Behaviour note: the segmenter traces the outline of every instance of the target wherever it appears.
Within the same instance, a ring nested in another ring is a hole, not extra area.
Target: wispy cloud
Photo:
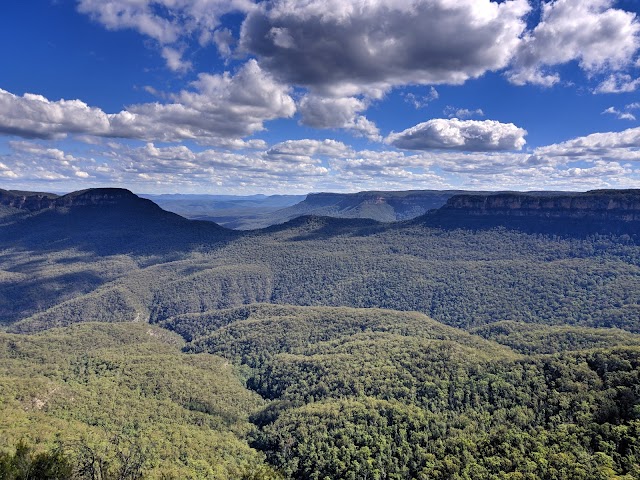
[[[426,107],[432,102],[439,99],[439,94],[437,90],[432,86],[426,94],[422,95],[417,95],[413,93],[408,93],[403,96],[406,102],[411,104],[417,109],[421,109]]]
[[[610,114],[615,116],[619,119],[624,120],[629,120],[633,121],[637,119],[636,118],[631,112],[627,111],[621,111],[613,107],[609,107],[602,112],[602,114]]]
[[[197,37],[202,45],[220,41],[221,35],[214,34],[220,25],[220,18],[227,13],[236,12],[246,12],[256,7],[252,0],[171,0],[78,0],[78,11],[89,16],[107,29],[114,30],[130,29],[154,40],[159,44],[161,53],[171,70],[181,72],[187,69],[191,62],[183,59],[184,51],[176,46],[182,41],[191,37]]]
[[[443,112],[448,118],[453,118],[466,119],[476,117],[482,117],[485,115],[483,110],[478,108],[479,109],[472,110],[465,108],[456,108],[451,106],[447,106]]]

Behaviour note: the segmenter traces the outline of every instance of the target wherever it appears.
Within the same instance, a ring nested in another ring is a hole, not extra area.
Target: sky
[[[22,0],[1,2],[0,11],[0,188],[57,192],[109,186],[127,188],[137,193],[264,194],[299,194],[322,191],[437,189],[500,190],[585,190],[601,188],[640,188],[640,0]]]

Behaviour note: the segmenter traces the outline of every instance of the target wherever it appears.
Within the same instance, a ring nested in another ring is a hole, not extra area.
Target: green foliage
[[[352,220],[311,218],[295,220],[291,225],[245,233],[218,243],[201,241],[197,235],[180,245],[178,235],[171,251],[154,247],[128,255],[105,255],[63,248],[52,252],[17,248],[14,243],[0,243],[0,297],[0,317],[15,331],[25,332],[82,321],[142,321],[163,322],[176,316],[258,302],[281,304],[369,307],[422,312],[447,325],[468,329],[499,321],[594,327],[615,327],[639,333],[640,303],[640,247],[627,236],[596,236],[577,238],[523,233],[501,229],[476,231],[462,230],[441,230],[410,224],[383,225]],[[105,315],[102,307],[112,302],[118,307],[112,316]]]
[[[604,332],[602,337],[591,338],[589,329],[564,329],[579,347],[593,347],[594,341],[609,348],[571,350],[558,340],[558,354],[524,356],[472,335],[437,323],[421,314],[365,309],[258,305],[177,318],[169,324],[193,338],[186,350],[212,352],[248,366],[247,386],[272,402],[251,418],[260,429],[253,434],[253,446],[261,450],[289,478],[324,478],[535,479],[580,479],[637,478],[640,455],[640,347],[615,347],[618,333],[632,343],[636,336],[622,332]],[[525,336],[526,325],[506,325]],[[530,335],[542,337],[541,328],[533,327]]]
[[[640,346],[640,335],[630,333],[622,330],[609,328],[593,328],[566,326],[551,326],[521,323],[507,321],[493,323],[470,330],[473,333],[508,346],[516,351],[527,354],[546,354],[570,351],[619,346]]]
[[[115,478],[208,478],[225,479],[250,478],[251,472],[262,469],[264,478],[277,478],[264,463],[262,455],[249,447],[244,439],[253,428],[248,421],[249,414],[264,403],[259,397],[242,386],[230,364],[223,359],[209,355],[186,355],[179,351],[182,343],[178,337],[165,330],[142,324],[82,324],[31,336],[0,334],[0,450],[10,454],[21,439],[43,452],[57,444],[64,445],[64,455],[74,467],[74,478],[110,479]]]
[[[640,476],[640,346],[570,349],[562,341],[569,332],[577,347],[593,347],[590,329],[549,329],[559,334],[559,354],[526,356],[467,332],[440,324],[419,313],[369,309],[252,305],[230,309],[178,316],[163,324],[191,339],[180,354],[181,339],[169,331],[142,324],[80,324],[35,335],[0,335],[0,449],[8,459],[21,439],[37,446],[37,452],[52,452],[61,445],[60,461],[73,466],[71,478],[231,478],[388,479],[631,479]],[[508,324],[524,346],[545,334],[542,329]],[[595,343],[615,342],[619,333],[632,342],[636,336],[622,332],[606,332]],[[251,393],[239,382],[242,375]]]
[[[51,449],[50,451],[37,453],[29,446],[20,441],[16,446],[14,454],[4,453],[0,452],[0,477],[4,480],[64,480],[73,478],[73,468],[70,459],[67,458],[60,447]]]
[[[59,478],[239,478],[523,480],[552,479],[640,479],[640,341],[640,279],[640,249],[634,236],[595,235],[582,238],[524,233],[503,229],[432,229],[414,222],[384,226],[371,221],[334,220],[312,217],[256,232],[230,233],[211,225],[191,223],[141,205],[95,217],[96,208],[4,216],[0,225],[0,320],[11,332],[44,332],[32,335],[0,334],[0,463],[6,474],[25,479],[25,469],[60,469]]]
[[[227,356],[235,361],[255,366],[264,358],[278,353],[306,351],[313,344],[340,339],[364,332],[383,332],[428,339],[451,340],[461,345],[478,346],[492,352],[496,350],[504,353],[508,349],[501,349],[493,344],[459,330],[441,324],[418,312],[400,312],[377,309],[358,309],[339,307],[297,307],[285,305],[268,305],[264,304],[207,312],[201,315],[188,315],[175,317],[161,324],[193,340],[187,347],[190,352],[213,352]]]

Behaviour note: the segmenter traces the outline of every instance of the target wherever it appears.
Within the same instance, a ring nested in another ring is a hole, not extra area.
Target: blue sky
[[[578,190],[640,187],[640,7],[636,0],[401,0],[27,0],[3,3],[0,12],[0,188],[62,192],[98,186],[120,186],[141,193],[193,193],[234,194],[454,188],[533,190]]]

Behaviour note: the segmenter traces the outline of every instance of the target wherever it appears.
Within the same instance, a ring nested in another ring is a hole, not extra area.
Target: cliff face
[[[23,210],[34,211],[50,208],[52,204],[58,196],[53,194],[46,193],[24,192],[0,190],[0,204],[5,206]]]
[[[92,206],[102,206],[133,205],[144,206],[148,208],[158,208],[151,200],[142,199],[126,189],[112,188],[97,188],[74,192],[61,196],[47,193],[23,192],[0,190],[0,205],[34,212],[47,209]]]
[[[511,193],[457,195],[449,199],[444,206],[419,218],[417,222],[428,226],[447,229],[454,228],[487,229],[501,227],[535,233],[571,235],[581,236],[595,234],[623,234],[636,235],[640,234],[640,190],[596,190],[583,193],[559,193],[555,192]]]
[[[441,210],[442,214],[461,214],[469,216],[505,216],[556,219],[584,219],[633,222],[640,221],[640,190],[597,190],[589,192],[573,194],[546,196],[513,193],[509,194],[479,195],[458,195],[450,198]]]

